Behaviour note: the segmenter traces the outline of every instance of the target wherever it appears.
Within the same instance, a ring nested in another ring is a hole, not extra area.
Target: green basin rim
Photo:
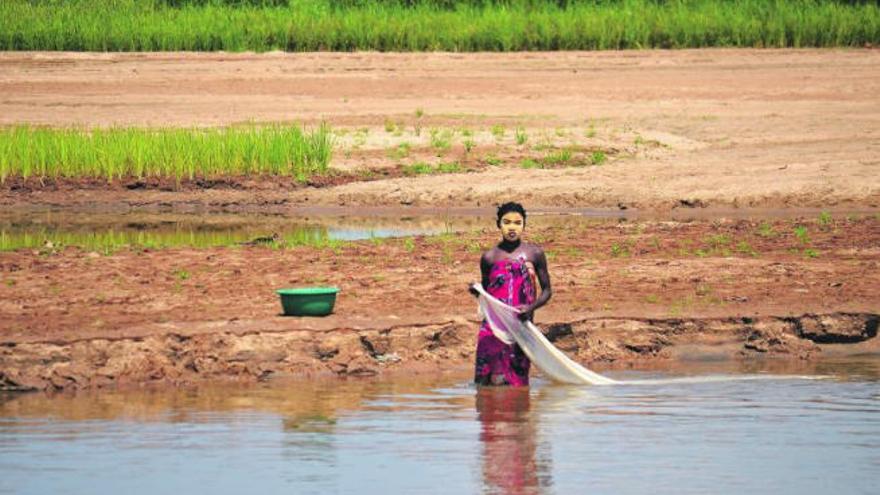
[[[276,293],[283,296],[286,295],[328,295],[337,293],[340,290],[336,287],[312,287],[310,288],[294,288],[280,289],[276,290]]]

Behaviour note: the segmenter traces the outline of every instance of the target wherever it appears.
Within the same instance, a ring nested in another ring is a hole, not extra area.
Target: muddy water
[[[49,243],[53,246],[74,246],[96,250],[126,246],[153,248],[170,247],[203,247],[226,246],[271,239],[287,245],[320,245],[329,241],[337,241],[439,234],[467,231],[493,227],[494,218],[481,211],[468,211],[451,214],[436,210],[413,215],[396,210],[373,211],[368,214],[341,214],[338,210],[327,209],[318,211],[306,211],[294,216],[246,214],[199,214],[131,212],[125,213],[93,213],[64,211],[14,212],[0,214],[0,251],[24,248],[41,248]],[[605,212],[587,211],[568,215],[544,214],[542,224],[578,225],[586,222],[615,221],[619,215]]]
[[[291,381],[255,386],[214,386],[191,390],[103,391],[74,395],[9,395],[0,397],[0,492],[9,493],[265,493],[872,493],[880,481],[880,357],[815,362],[807,369],[771,369],[758,364],[747,369],[737,364],[707,363],[651,371],[610,373],[617,379],[660,379],[679,376],[762,374],[764,379],[568,388],[537,379],[530,389],[475,390],[463,374],[377,380]],[[783,378],[778,373],[827,377],[823,379]]]
[[[36,248],[43,247],[48,242],[55,246],[75,245],[87,249],[98,249],[122,246],[157,247],[202,247],[225,246],[270,239],[292,245],[324,243],[328,241],[427,235],[465,230],[477,226],[479,220],[474,217],[418,216],[376,217],[309,215],[293,217],[263,215],[130,213],[120,214],[108,214],[57,212],[0,215],[0,249]]]
[[[459,209],[427,208],[408,210],[400,208],[362,208],[355,210],[330,207],[300,208],[289,215],[147,212],[92,212],[65,210],[19,211],[0,212],[0,251],[50,246],[75,246],[93,250],[110,249],[127,246],[150,248],[173,247],[205,247],[226,246],[271,239],[286,245],[320,245],[335,241],[440,234],[493,228],[494,219],[491,209]],[[530,217],[544,226],[551,225],[577,228],[586,223],[613,222],[644,219],[689,221],[725,218],[816,218],[821,210],[800,209],[778,210],[698,210],[674,211],[662,216],[644,216],[632,211],[581,209],[549,209],[532,211]],[[872,212],[848,211],[835,214],[862,215]]]

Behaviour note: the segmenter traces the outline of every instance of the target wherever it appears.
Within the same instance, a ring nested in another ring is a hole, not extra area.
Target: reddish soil
[[[466,365],[472,354],[476,318],[474,304],[464,288],[477,277],[478,253],[493,243],[494,231],[477,234],[415,238],[411,245],[403,240],[351,242],[337,249],[248,247],[211,249],[123,250],[108,256],[68,249],[5,253],[0,260],[0,316],[2,337],[0,367],[8,388],[90,386],[116,380],[192,380],[202,376],[242,375],[254,378],[281,372],[372,374],[384,369],[428,367],[441,359],[449,366]],[[880,282],[880,223],[874,215],[821,223],[815,220],[735,221],[599,223],[577,231],[533,222],[529,236],[543,244],[550,257],[555,297],[536,319],[562,346],[583,361],[622,362],[648,358],[711,354],[730,356],[778,354],[810,358],[848,346],[848,352],[877,351],[876,327],[880,304],[876,288]],[[334,315],[326,318],[285,318],[273,291],[281,286],[329,284],[342,288]],[[147,347],[153,361],[108,365],[112,345],[124,347],[131,360]],[[796,226],[806,227],[809,239],[804,242],[793,233]],[[226,348],[227,355],[205,358]],[[276,346],[296,348],[290,355]],[[267,359],[274,367],[257,366]],[[109,366],[108,376],[95,378]]]
[[[880,50],[660,50],[656,51],[489,54],[126,54],[0,53],[0,124],[195,126],[274,121],[330,124],[339,139],[329,175],[302,186],[286,179],[236,178],[189,181],[43,181],[11,179],[0,186],[0,205],[9,211],[50,207],[72,210],[156,209],[297,212],[304,208],[481,208],[512,198],[543,209],[566,207],[648,211],[667,219],[670,211],[705,212],[744,208],[765,219],[776,209],[828,209],[836,212],[832,224],[820,225],[814,213],[806,220],[769,220],[770,230],[751,220],[604,223],[578,230],[531,223],[530,235],[550,253],[555,295],[537,320],[559,346],[582,362],[629,363],[660,358],[786,356],[807,359],[836,353],[877,352],[880,173]],[[494,231],[456,236],[353,243],[336,250],[250,248],[123,250],[109,256],[69,249],[0,253],[0,388],[19,390],[101,386],[120,383],[181,382],[232,376],[256,379],[293,373],[373,374],[384,371],[465,367],[472,361],[476,315],[464,286],[476,278],[478,252],[494,242]],[[342,287],[335,315],[321,319],[282,318],[273,291],[278,286],[332,284]],[[411,177],[402,168],[420,161],[461,164],[469,172]],[[554,152],[571,151],[572,159],[550,165]],[[548,165],[547,169],[523,169],[524,159]],[[514,140],[515,126],[529,135],[524,143]],[[808,229],[809,239],[793,235],[800,223]],[[431,140],[449,131],[449,147]],[[845,219],[844,209],[860,213]]]

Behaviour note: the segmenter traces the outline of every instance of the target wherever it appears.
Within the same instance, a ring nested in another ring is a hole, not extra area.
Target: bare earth
[[[123,250],[109,256],[73,249],[7,252],[0,257],[0,322],[0,389],[44,389],[101,386],[114,383],[183,382],[231,376],[255,379],[303,373],[374,374],[387,371],[466,367],[472,364],[477,316],[465,286],[476,279],[478,254],[496,241],[494,231],[358,243],[327,249],[301,248],[278,250],[267,247],[147,250]],[[539,217],[529,236],[543,245],[549,255],[554,289],[553,301],[536,320],[559,346],[580,361],[609,366],[680,357],[745,358],[780,356],[808,359],[839,353],[879,352],[880,301],[875,288],[880,284],[880,220],[873,216],[820,222],[779,220],[761,224],[752,221],[607,223],[582,228],[542,227]],[[328,284],[342,288],[334,315],[324,318],[284,318],[273,292],[277,287]],[[811,232],[806,244],[793,233],[797,225]]]
[[[242,204],[354,204],[484,206],[514,195],[533,206],[593,206],[667,210],[684,202],[705,206],[745,206],[878,207],[880,197],[880,50],[724,50],[467,54],[314,53],[310,54],[110,54],[2,53],[0,57],[0,124],[197,126],[266,121],[327,122],[338,130],[365,130],[361,138],[343,135],[333,165],[342,170],[373,169],[425,159],[474,163],[496,155],[501,165],[472,173],[372,181],[327,188],[273,191],[191,191],[184,194],[158,191],[38,192],[12,194],[3,190],[1,204],[39,203],[64,204],[106,203],[171,204],[195,201],[205,205]],[[541,155],[540,143],[552,147],[568,146],[608,150],[609,160],[602,165],[545,170],[522,170],[520,158]],[[474,131],[475,150],[465,155],[460,136],[438,159],[428,145],[428,129],[464,128]],[[390,158],[387,151],[404,140],[418,149],[407,159]],[[530,140],[520,147],[513,142],[513,127],[523,126]],[[495,139],[488,131],[495,124],[506,125],[506,136]],[[404,131],[399,136],[385,129],[385,123],[400,124]]]
[[[880,50],[860,50],[707,50],[488,54],[104,54],[0,53],[0,125],[28,123],[56,126],[205,126],[274,121],[330,124],[338,136],[332,178],[305,186],[269,178],[232,178],[218,186],[52,181],[8,181],[0,187],[0,205],[10,211],[49,207],[74,211],[117,208],[297,212],[304,208],[390,206],[401,209],[485,208],[502,200],[518,199],[529,207],[626,209],[658,213],[747,209],[757,219],[607,223],[576,231],[532,222],[528,233],[550,253],[555,296],[537,320],[557,345],[580,361],[606,367],[668,358],[785,356],[806,359],[837,353],[878,352],[880,233]],[[0,390],[59,389],[148,382],[179,383],[232,376],[258,380],[290,373],[368,375],[388,371],[466,367],[472,362],[476,319],[465,285],[476,278],[478,255],[496,239],[492,226],[454,236],[352,243],[337,249],[232,248],[148,250],[126,249],[108,256],[72,248],[0,252]],[[272,290],[281,286],[331,284],[343,288],[335,315],[322,319],[280,318]],[[401,171],[415,162],[459,163],[466,172],[410,177]],[[573,160],[544,169],[523,169],[523,160],[542,161],[560,150],[570,150]],[[768,219],[779,209],[814,212],[807,219]],[[820,208],[834,212],[833,222],[816,220]],[[528,138],[517,144],[513,129],[520,127]],[[797,227],[807,228],[809,238],[794,236]],[[449,147],[431,141],[447,135]],[[606,160],[588,163],[600,151]]]

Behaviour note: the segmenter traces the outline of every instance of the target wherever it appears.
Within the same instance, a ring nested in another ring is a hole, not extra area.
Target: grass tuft
[[[172,177],[178,180],[243,175],[269,175],[290,176],[300,180],[327,172],[333,149],[333,135],[324,124],[310,133],[297,126],[257,126],[202,129],[156,129],[134,128],[84,129],[57,129],[22,126],[0,128],[0,183],[11,177],[68,178],[104,178],[110,181],[123,178]]]

